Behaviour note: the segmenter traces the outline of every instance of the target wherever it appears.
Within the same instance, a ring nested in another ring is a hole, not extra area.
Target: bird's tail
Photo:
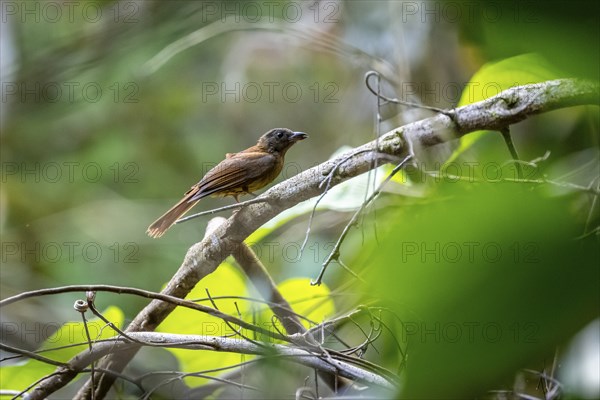
[[[194,185],[185,195],[181,200],[166,212],[148,227],[147,232],[148,235],[153,238],[159,238],[183,215],[199,201],[189,202],[190,199],[198,192],[199,188]]]

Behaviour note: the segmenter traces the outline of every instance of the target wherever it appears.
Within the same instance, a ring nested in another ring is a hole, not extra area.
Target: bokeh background
[[[577,77],[597,81],[599,72],[599,12],[594,2],[450,1],[247,1],[1,1],[1,157],[0,226],[2,237],[1,298],[30,290],[73,284],[110,284],[159,290],[178,267],[188,247],[202,237],[208,218],[200,218],[175,227],[159,241],[146,237],[145,228],[227,153],[245,149],[271,127],[285,127],[309,133],[310,139],[295,146],[287,155],[287,165],[277,182],[324,161],[343,146],[356,146],[375,138],[377,102],[364,85],[365,72],[376,69],[382,76],[382,88],[388,96],[448,109],[498,93],[498,88],[558,77]],[[519,224],[532,214],[504,209],[497,219],[471,218],[468,209],[455,210],[458,220],[445,221],[443,212],[412,221],[420,228],[415,232],[403,225],[402,207],[418,207],[414,215],[427,215],[428,204],[465,194],[465,187],[453,182],[403,176],[382,198],[377,218],[370,216],[349,237],[341,257],[353,268],[370,276],[370,284],[378,285],[383,298],[394,300],[406,276],[391,277],[376,267],[386,265],[397,274],[403,264],[394,247],[384,246],[396,235],[421,237],[418,243],[445,239],[426,234],[462,220],[480,240],[492,240],[490,226],[509,220],[505,235],[520,231],[524,243],[561,243],[583,235],[588,250],[563,249],[574,256],[556,263],[559,270],[579,264],[584,270],[567,288],[554,281],[538,292],[534,281],[544,270],[525,276],[524,293],[510,292],[512,308],[532,297],[558,300],[548,305],[579,316],[567,321],[549,314],[541,327],[550,329],[553,318],[569,327],[520,358],[502,363],[503,373],[493,370],[489,375],[512,383],[510,371],[541,359],[559,342],[563,351],[572,337],[598,314],[596,275],[598,210],[596,194],[544,185],[539,191],[556,201],[530,219],[538,229],[524,234]],[[598,107],[576,107],[533,118],[512,128],[514,140],[524,161],[550,155],[532,173],[531,178],[548,177],[598,189]],[[314,277],[351,213],[333,205],[318,212],[305,254],[296,256],[307,226],[307,213],[301,213],[256,242],[277,282],[294,277]],[[27,328],[71,320],[74,296],[54,296],[21,303],[2,311],[2,321],[17,321]],[[457,158],[462,161],[504,164],[510,157],[499,135],[487,134]],[[466,304],[477,299],[441,295],[440,288],[462,274],[441,277],[436,269],[417,295],[434,304]],[[429,111],[384,104],[380,131],[431,115]],[[116,303],[130,320],[146,302],[137,298],[106,294],[99,301],[102,308]],[[464,97],[463,90],[481,67],[518,56],[479,84],[473,98]],[[457,143],[423,154],[429,171],[448,159]],[[335,290],[351,277],[333,264],[324,282]],[[481,198],[493,215],[493,199],[503,199],[519,208],[511,193],[485,194]],[[488,378],[452,394],[459,395],[486,387],[493,389],[498,381]],[[36,335],[16,340],[21,347],[35,348],[45,337]],[[207,209],[233,203],[232,199],[206,199],[198,208]],[[338,302],[338,312],[360,297],[362,289]],[[570,224],[564,234],[543,239],[546,232],[562,229],[557,220]],[[346,201],[360,201],[365,193],[360,189],[346,192]],[[516,280],[509,274],[519,263],[508,263],[506,289]],[[440,366],[457,354],[441,352]],[[457,232],[449,231],[445,240],[451,240]],[[598,348],[584,347],[597,356]],[[484,318],[485,310],[471,317]],[[529,202],[524,210],[536,210]]]

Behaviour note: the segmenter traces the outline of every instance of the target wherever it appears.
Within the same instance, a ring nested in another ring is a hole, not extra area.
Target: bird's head
[[[296,142],[308,138],[307,134],[303,132],[295,132],[285,128],[276,128],[269,131],[262,136],[260,138],[257,144],[260,147],[271,153],[275,152],[284,153]]]

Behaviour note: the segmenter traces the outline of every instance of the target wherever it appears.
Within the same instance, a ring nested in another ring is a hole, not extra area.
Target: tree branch
[[[534,115],[570,106],[598,104],[599,88],[595,83],[573,79],[561,79],[511,88],[483,101],[458,108],[447,114],[441,114],[397,128],[368,143],[301,173],[272,188],[259,197],[267,200],[240,209],[201,241],[190,248],[179,270],[163,291],[167,295],[183,298],[191,291],[198,281],[211,272],[242,242],[254,231],[281,212],[303,201],[319,195],[323,191],[319,184],[342,160],[347,159],[331,178],[331,187],[389,161],[391,157],[405,157],[407,153],[405,137],[410,139],[415,146],[427,147],[452,140],[477,130],[500,130]],[[153,331],[176,306],[159,300],[154,300],[140,312],[128,327],[126,332]],[[98,368],[121,372],[138,350],[135,346],[130,349],[119,353],[119,359],[112,355],[98,364]],[[97,399],[103,398],[112,385],[114,378],[102,374],[96,394]],[[90,385],[89,380],[76,397],[80,399],[89,397]],[[48,395],[52,392],[44,392],[40,397]]]
[[[344,360],[340,360],[304,349],[279,344],[267,343],[257,344],[237,338],[231,338],[196,335],[188,335],[148,332],[133,332],[129,334],[131,338],[117,337],[95,342],[92,349],[86,349],[74,357],[65,365],[60,367],[55,373],[57,379],[53,379],[53,386],[44,388],[54,391],[62,387],[61,383],[72,380],[89,365],[104,356],[138,349],[140,342],[154,347],[177,348],[193,350],[207,350],[245,354],[265,355],[265,348],[267,348],[268,356],[283,357],[292,362],[300,364],[325,372],[338,375],[352,380],[375,385],[391,390],[395,388],[396,382],[391,382],[377,374],[352,364],[347,356]],[[31,394],[31,398],[40,398],[42,387],[38,386]]]

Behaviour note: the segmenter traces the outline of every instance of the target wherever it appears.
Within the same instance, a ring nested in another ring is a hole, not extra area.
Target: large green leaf
[[[599,315],[598,294],[600,290],[599,257],[597,242],[594,238],[576,240],[583,228],[571,214],[569,197],[550,198],[516,185],[470,185],[463,191],[459,185],[447,185],[445,201],[403,207],[387,219],[398,222],[369,253],[365,248],[362,262],[373,264],[372,274],[364,275],[370,282],[365,292],[384,299],[403,322],[404,330],[395,334],[408,349],[404,394],[408,398],[475,398],[492,389],[506,389],[518,369],[525,367],[542,368],[544,361],[551,363],[555,350],[583,326]]]
[[[39,350],[45,350],[40,355],[56,361],[67,362],[76,355],[88,348],[86,332],[83,322],[72,321],[66,323],[45,340]],[[22,390],[41,378],[54,372],[57,367],[37,360],[28,360],[19,364],[0,367],[0,381],[3,389]],[[114,337],[118,334],[98,318],[88,321],[87,327],[92,341]],[[119,328],[123,328],[124,314],[118,307],[110,306],[101,314]],[[65,346],[73,346],[71,347],[56,349]],[[43,330],[36,333],[43,334]]]
[[[333,316],[335,312],[335,306],[333,300],[330,296],[330,290],[326,285],[312,286],[309,278],[292,278],[282,282],[278,286],[279,290],[291,306],[293,311],[316,323],[320,323]],[[306,320],[302,320],[303,325],[307,328],[314,326]],[[269,316],[264,320],[269,320],[272,313],[270,310],[264,314]]]
[[[207,290],[220,311],[228,314],[237,316],[239,311],[244,317],[250,308],[248,302],[240,299],[219,299],[220,296],[247,296],[246,284],[243,277],[233,265],[225,262],[214,272],[206,277],[188,294],[187,299],[207,299]],[[159,326],[156,331],[183,334],[222,336],[234,334],[233,328],[220,319],[198,311],[178,306]],[[180,364],[180,370],[185,373],[190,373],[221,368],[236,364],[251,357],[232,353],[223,353],[211,351],[170,348],[166,349],[175,356]],[[193,387],[206,383],[205,379],[201,379],[193,377],[187,377],[184,382]],[[252,332],[243,331],[244,335],[252,336]],[[212,305],[208,300],[201,303],[210,306]]]

